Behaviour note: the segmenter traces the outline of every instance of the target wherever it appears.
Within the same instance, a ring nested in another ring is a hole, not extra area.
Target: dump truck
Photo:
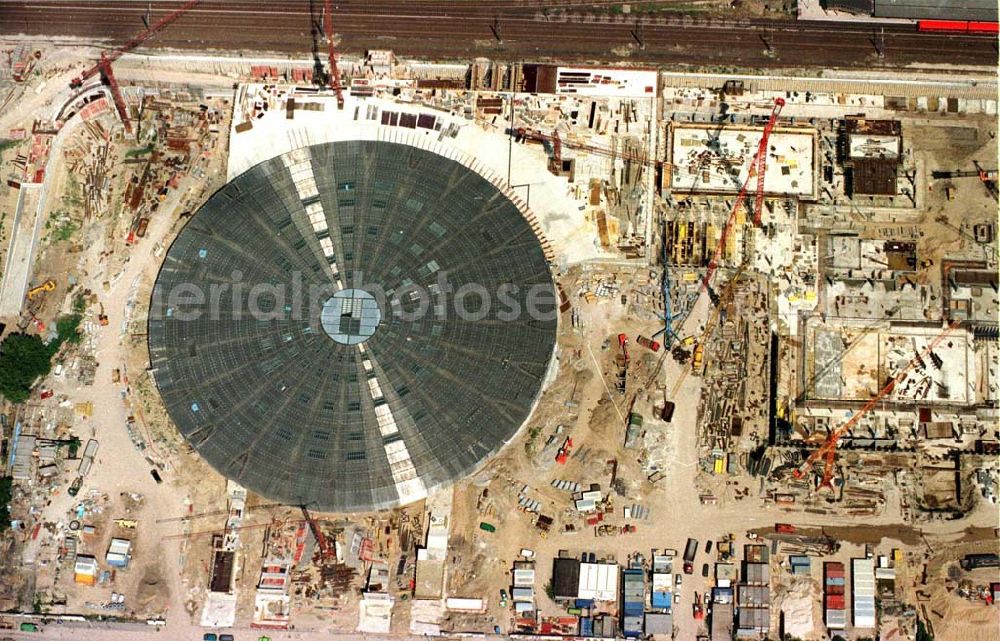
[[[660,348],[660,343],[644,336],[639,335],[636,340],[638,344],[654,352],[658,352]]]
[[[697,372],[699,371],[703,363],[704,345],[700,343],[694,348],[693,356],[691,363],[692,371]]]

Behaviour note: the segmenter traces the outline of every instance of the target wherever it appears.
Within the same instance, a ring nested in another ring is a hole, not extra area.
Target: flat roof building
[[[580,560],[573,558],[555,558],[553,561],[552,583],[554,598],[558,600],[563,599],[577,599],[580,582]]]
[[[871,629],[876,627],[874,561],[868,558],[852,559],[852,594],[853,606],[852,611],[854,628]]]
[[[619,592],[619,581],[620,569],[617,564],[603,563],[580,563],[579,586],[577,593],[577,598],[608,602],[617,601]]]

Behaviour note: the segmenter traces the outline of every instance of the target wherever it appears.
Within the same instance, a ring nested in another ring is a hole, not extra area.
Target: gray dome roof
[[[541,243],[516,205],[479,173],[431,151],[389,142],[349,141],[298,149],[255,166],[216,192],[184,227],[168,251],[152,293],[148,337],[153,375],[172,420],[198,453],[221,474],[270,499],[327,511],[361,511],[386,508],[420,498],[428,491],[466,475],[508,442],[529,415],[550,363],[556,334],[554,286]]]

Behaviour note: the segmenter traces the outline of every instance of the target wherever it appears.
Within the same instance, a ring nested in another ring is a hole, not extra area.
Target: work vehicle
[[[705,553],[707,554],[711,552],[713,544],[712,540],[707,540],[705,546]]]
[[[685,574],[693,574],[693,562],[696,556],[698,547],[698,541],[690,537],[687,542],[684,554],[684,563],[683,570]]]
[[[639,335],[636,340],[638,344],[654,352],[658,352],[660,348],[660,343],[644,336]]]
[[[29,289],[27,293],[27,299],[32,300],[38,295],[45,292],[51,292],[55,290],[56,286],[56,282],[50,279],[40,285]]]
[[[708,563],[704,563],[702,567],[702,576],[707,578],[709,576],[710,568],[710,567]]]
[[[691,363],[692,371],[697,372],[699,371],[701,367],[703,362],[704,348],[704,344],[698,343],[694,349]]]
[[[492,533],[496,533],[496,527],[489,523],[485,522],[481,522],[479,526],[481,530]]]
[[[661,413],[661,419],[666,422],[671,422],[675,409],[675,403],[672,401],[665,401],[663,409]]]
[[[218,636],[214,633],[207,633],[203,634],[203,641],[218,641]]]

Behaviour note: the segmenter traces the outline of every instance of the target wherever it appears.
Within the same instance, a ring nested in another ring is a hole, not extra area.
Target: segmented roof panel
[[[557,302],[542,243],[518,207],[492,182],[463,164],[424,149],[389,142],[349,140],[298,149],[255,166],[223,187],[190,219],[167,252],[153,291],[148,337],[153,375],[169,414],[185,438],[206,461],[225,476],[270,499],[325,511],[351,512],[385,508],[422,498],[427,492],[468,474],[508,442],[529,415],[548,369],[555,342]]]

